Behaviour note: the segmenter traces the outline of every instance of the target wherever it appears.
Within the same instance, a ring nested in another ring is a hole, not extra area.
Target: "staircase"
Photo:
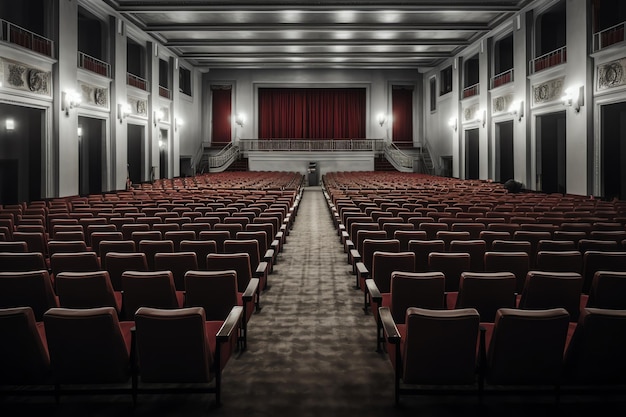
[[[235,171],[240,172],[249,170],[248,158],[242,157],[240,157],[240,158],[234,161],[233,162],[226,170],[227,171]]]
[[[427,149],[423,148],[422,148],[420,163],[420,168],[421,168],[420,172],[429,174],[433,174],[435,173],[434,164],[430,154]]]
[[[384,155],[380,155],[374,158],[374,170],[377,171],[396,171],[396,169],[387,159]]]

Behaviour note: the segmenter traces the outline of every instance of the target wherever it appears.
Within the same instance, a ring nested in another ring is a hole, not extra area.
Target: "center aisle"
[[[262,295],[262,312],[253,317],[249,325],[249,339],[248,350],[227,365],[224,375],[222,408],[216,411],[217,415],[274,416],[393,415],[393,373],[387,357],[375,352],[375,324],[371,315],[364,316],[361,308],[362,294],[353,288],[354,279],[329,214],[325,198],[320,187],[310,187],[305,189],[299,208],[297,218],[269,281],[271,288]]]

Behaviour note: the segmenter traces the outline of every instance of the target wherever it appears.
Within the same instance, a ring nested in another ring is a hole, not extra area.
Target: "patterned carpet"
[[[612,403],[565,398],[558,407],[548,398],[499,397],[486,399],[481,406],[476,397],[434,396],[402,397],[400,408],[393,405],[393,371],[386,355],[375,351],[375,324],[371,315],[364,315],[362,309],[362,292],[353,289],[354,279],[330,217],[321,189],[317,186],[305,189],[296,221],[269,280],[271,288],[262,295],[262,312],[253,316],[249,324],[248,349],[228,363],[223,376],[222,407],[214,408],[214,395],[142,395],[134,409],[129,396],[83,397],[64,397],[58,407],[50,397],[0,400],[0,415],[115,416],[127,415],[156,417],[213,415],[222,417],[243,416],[249,417],[274,416],[358,416],[363,417],[492,415],[497,416],[519,416],[588,415],[592,409],[610,404],[614,407],[624,407],[624,402]]]

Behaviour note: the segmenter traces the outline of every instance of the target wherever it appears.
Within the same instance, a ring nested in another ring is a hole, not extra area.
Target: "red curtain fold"
[[[260,88],[258,92],[259,122],[259,138],[268,139],[288,138],[293,139],[360,139],[365,138],[366,93],[364,88],[338,88],[320,89],[298,88]]]
[[[212,91],[212,143],[226,143],[231,142],[231,93],[232,89],[228,88],[214,88]]]
[[[413,142],[413,110],[412,106],[413,102],[413,89],[405,88],[392,88],[392,142]]]

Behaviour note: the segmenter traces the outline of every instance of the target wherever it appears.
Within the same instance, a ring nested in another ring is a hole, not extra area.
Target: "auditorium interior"
[[[218,1],[184,0],[24,0],[0,2],[0,411],[1,415],[116,416],[363,416],[573,416],[626,411],[626,2],[618,0],[317,0]]]

